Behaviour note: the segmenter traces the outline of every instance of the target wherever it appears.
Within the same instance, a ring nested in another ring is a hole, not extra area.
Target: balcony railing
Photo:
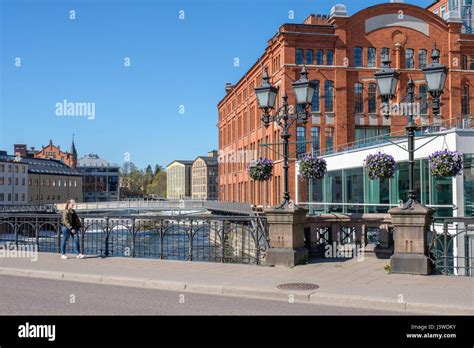
[[[385,144],[389,143],[392,138],[400,137],[404,135],[406,131],[402,130],[403,131],[394,132],[347,143],[324,149],[314,148],[310,152],[297,155],[298,159],[302,159],[306,155],[312,154],[314,156],[322,156],[355,150],[367,147]],[[474,129],[474,117],[466,117],[460,120],[456,118],[445,120],[439,123],[421,126],[415,135],[421,136],[435,133],[455,128],[456,129]],[[312,144],[312,141],[305,141],[304,144]],[[296,142],[297,145],[303,142]]]

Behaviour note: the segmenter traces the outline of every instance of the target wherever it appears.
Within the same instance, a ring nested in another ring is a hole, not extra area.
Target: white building
[[[28,204],[28,165],[15,160],[15,158],[6,154],[6,152],[0,152],[0,205],[24,205]]]
[[[402,134],[400,138],[373,138],[375,144],[323,156],[327,163],[327,172],[323,179],[303,181],[296,177],[296,192],[295,203],[309,209],[310,214],[329,213],[383,213],[407,200],[408,190],[408,157],[406,137]],[[474,217],[474,129],[465,124],[460,128],[444,129],[440,126],[427,128],[415,139],[415,185],[418,201],[434,210],[435,222],[436,233],[442,232],[442,218],[452,218]],[[474,228],[456,235],[457,231],[466,229],[464,223],[449,223],[450,240],[445,248],[453,252],[451,268],[453,273],[460,274],[467,272],[474,275]],[[429,173],[428,156],[434,152],[445,149],[464,153],[464,173],[455,177],[436,178]],[[398,165],[393,179],[370,180],[363,169],[363,162],[366,157],[379,151],[393,156]],[[296,173],[299,167],[298,161]]]

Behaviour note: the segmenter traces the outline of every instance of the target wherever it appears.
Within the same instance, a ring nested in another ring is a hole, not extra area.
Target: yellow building
[[[176,160],[167,165],[167,199],[178,199],[191,198],[191,170],[193,161],[183,160]]]
[[[207,156],[200,156],[195,159],[192,166],[192,198],[199,200],[218,200],[218,168],[217,151],[210,151]]]

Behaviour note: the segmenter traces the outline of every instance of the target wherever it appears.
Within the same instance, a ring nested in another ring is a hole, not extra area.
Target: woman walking
[[[74,247],[77,254],[77,258],[80,259],[84,257],[80,250],[80,229],[82,226],[81,222],[75,210],[74,209],[75,205],[75,201],[69,198],[66,203],[65,209],[63,213],[62,222],[63,226],[62,227],[61,255],[61,259],[67,259],[66,250],[67,242],[70,236],[72,236],[73,240]]]

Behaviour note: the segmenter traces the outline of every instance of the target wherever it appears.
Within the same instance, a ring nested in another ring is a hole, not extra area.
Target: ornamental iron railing
[[[264,217],[241,217],[206,215],[192,215],[172,216],[167,215],[105,216],[83,215],[81,219],[83,224],[80,234],[81,252],[86,255],[135,257],[195,261],[221,262],[255,264],[263,264],[266,251],[269,247],[268,228]],[[60,252],[62,233],[61,215],[55,214],[39,214],[35,215],[17,214],[0,215],[0,246],[11,245],[26,245],[35,246],[39,252]],[[67,248],[68,254],[74,251],[70,237]]]
[[[474,217],[467,217],[465,218],[460,217],[454,218],[435,219],[432,225],[429,248],[429,256],[434,267],[435,273],[446,275],[469,276],[474,276]]]

